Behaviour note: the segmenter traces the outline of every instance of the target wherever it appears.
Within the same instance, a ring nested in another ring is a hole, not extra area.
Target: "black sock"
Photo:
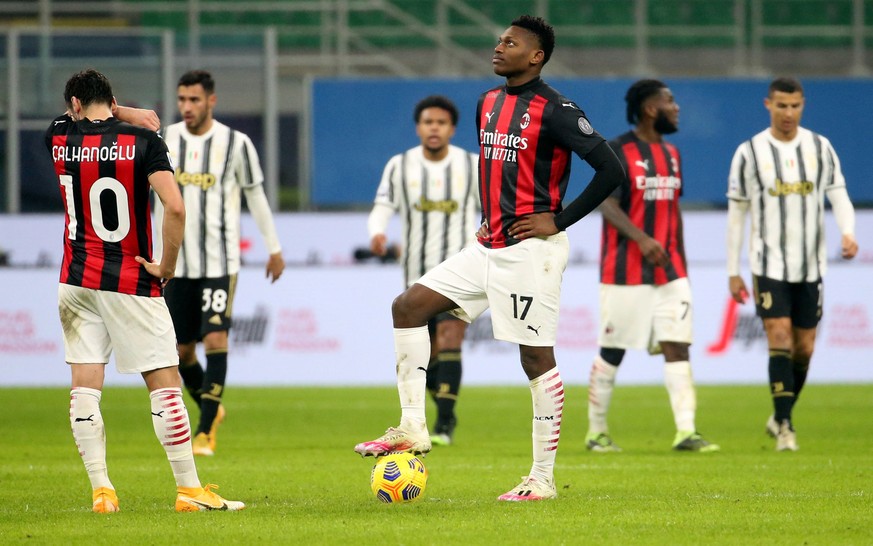
[[[435,355],[429,362],[426,374],[426,388],[434,402],[437,402],[437,393],[439,385],[438,382],[438,360]]]
[[[227,349],[220,349],[207,352],[206,359],[207,363],[200,404],[201,415],[197,433],[208,433],[217,414],[218,408],[223,394],[227,370]]]
[[[796,361],[792,361],[794,382],[795,404],[799,395],[805,384],[809,369],[809,361],[800,362]]]
[[[185,364],[180,363],[179,372],[183,380],[185,388],[195,402],[198,407],[201,401],[201,391],[204,381],[204,372],[202,367],[196,359],[194,362]]]
[[[770,349],[769,354],[769,374],[771,393],[773,399],[775,420],[779,423],[791,419],[791,412],[795,398],[794,374],[789,351],[782,349]]]
[[[434,432],[452,434],[456,421],[454,410],[460,387],[462,370],[460,350],[445,350],[439,352],[437,356],[438,366],[438,375],[437,379],[438,385],[436,392],[437,414],[437,425]]]

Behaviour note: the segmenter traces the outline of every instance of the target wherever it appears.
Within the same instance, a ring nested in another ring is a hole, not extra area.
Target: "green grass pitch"
[[[90,485],[68,428],[68,389],[0,389],[0,544],[491,544],[785,544],[873,544],[871,385],[809,385],[795,412],[800,452],[778,454],[763,428],[771,407],[766,386],[704,386],[698,388],[698,428],[707,438],[722,445],[720,454],[675,453],[669,450],[674,431],[666,393],[662,387],[618,386],[612,403],[611,430],[623,453],[596,454],[585,451],[586,387],[569,385],[556,468],[559,499],[536,503],[500,503],[495,500],[527,473],[531,462],[531,402],[527,387],[463,387],[458,407],[459,425],[454,446],[436,449],[424,459],[431,475],[422,501],[406,505],[383,505],[372,496],[367,483],[373,460],[360,458],[351,450],[355,443],[375,437],[400,418],[395,388],[229,388],[225,398],[229,417],[220,430],[217,456],[197,459],[201,481],[221,484],[220,494],[249,504],[243,513],[176,514],[173,510],[174,484],[168,463],[152,432],[146,388],[108,388],[103,396],[110,474],[120,496],[121,513],[101,516],[90,512]]]

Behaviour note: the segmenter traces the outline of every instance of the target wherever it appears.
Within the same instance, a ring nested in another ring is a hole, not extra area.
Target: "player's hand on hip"
[[[509,235],[514,238],[521,240],[527,239],[533,237],[549,236],[555,234],[559,231],[555,225],[554,220],[554,214],[550,212],[527,215],[519,219],[509,228]]]
[[[266,278],[272,278],[271,283],[275,282],[279,279],[283,272],[285,267],[285,261],[280,252],[270,255],[266,267]]]
[[[487,221],[481,224],[476,233],[476,237],[480,239],[488,239],[491,233],[489,225],[488,225]]]
[[[729,289],[732,297],[737,303],[744,304],[748,298],[749,295],[742,277],[738,276],[729,276]]]
[[[169,280],[174,277],[175,272],[174,268],[167,268],[162,266],[162,264],[156,261],[152,262],[147,261],[146,259],[140,256],[136,256],[135,260],[144,267],[149,274],[159,279],[160,279],[162,288]]]
[[[855,257],[857,253],[859,248],[854,236],[850,234],[842,235],[841,247],[842,253],[842,257],[845,259],[851,259]]]
[[[668,265],[669,261],[668,255],[660,243],[652,237],[647,237],[639,243],[640,250],[644,257],[652,264],[659,267],[664,267]]]

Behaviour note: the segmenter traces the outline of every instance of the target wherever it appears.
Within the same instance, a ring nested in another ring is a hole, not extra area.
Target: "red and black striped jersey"
[[[518,218],[535,213],[561,211],[570,173],[572,151],[582,159],[605,139],[593,129],[580,107],[537,78],[519,87],[502,86],[488,91],[480,96],[477,109],[477,127],[480,145],[479,165],[480,175],[480,192],[483,216],[490,229],[490,237],[478,241],[487,248],[501,248],[520,242],[508,235],[508,229]]]
[[[682,191],[681,158],[676,146],[665,141],[653,144],[642,141],[631,131],[609,142],[625,169],[626,177],[612,195],[633,224],[660,243],[669,257],[669,264],[665,267],[657,267],[644,258],[637,243],[621,235],[615,227],[604,219],[603,223],[601,247],[601,283],[607,284],[628,285],[650,284],[659,285],[687,276],[679,201]]]
[[[60,274],[61,283],[93,289],[156,297],[161,295],[160,282],[134,260],[137,255],[152,260],[152,234],[148,175],[161,170],[173,171],[166,146],[156,133],[121,122],[114,118],[96,122],[85,120],[75,122],[67,114],[55,119],[46,133],[46,143],[52,158],[66,212],[64,239],[64,256]]]

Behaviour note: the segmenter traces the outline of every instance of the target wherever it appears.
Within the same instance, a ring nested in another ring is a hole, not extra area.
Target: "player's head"
[[[528,15],[522,15],[511,22],[510,27],[499,36],[492,60],[493,69],[496,74],[509,78],[527,74],[538,75],[544,65],[549,61],[555,46],[555,40],[554,29],[541,18]]]
[[[768,95],[763,102],[770,114],[771,120],[771,134],[782,140],[790,140],[796,136],[804,108],[804,94],[802,85],[795,77],[778,77],[771,82],[768,88]]]
[[[111,84],[106,76],[94,69],[87,69],[72,75],[66,83],[64,93],[64,99],[68,109],[73,109],[73,97],[84,108],[94,105],[100,105],[111,106],[114,100]]]
[[[425,98],[418,102],[414,111],[414,117],[416,124],[416,132],[429,158],[434,159],[441,159],[444,155],[454,134],[458,119],[458,112],[453,102],[445,96],[433,95]]]
[[[679,109],[672,92],[664,82],[654,79],[642,79],[631,85],[625,96],[626,106],[626,115],[628,123],[637,126],[642,123],[651,123],[655,131],[662,135],[675,133],[678,129],[679,115]]]
[[[182,75],[178,81],[177,90],[177,104],[179,112],[189,132],[193,134],[203,134],[211,128],[212,122],[212,113],[216,102],[215,83],[210,73],[204,70],[192,70]]]

